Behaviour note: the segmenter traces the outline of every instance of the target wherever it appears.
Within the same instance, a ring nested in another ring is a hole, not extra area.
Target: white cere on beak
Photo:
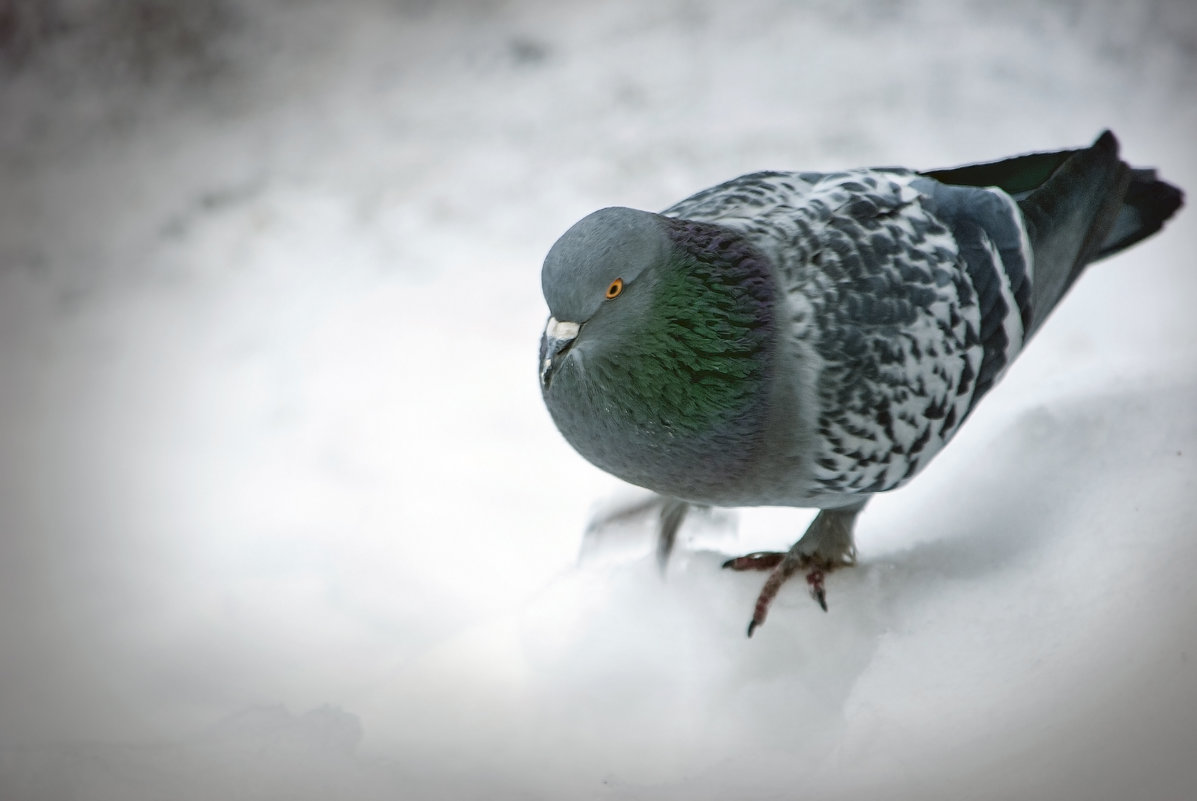
[[[570,340],[577,336],[580,327],[578,323],[572,322],[562,322],[553,317],[550,317],[546,326],[545,333],[549,338],[561,340]]]
[[[564,350],[568,348],[568,344],[579,334],[580,324],[573,322],[562,322],[551,316],[546,325],[542,347],[546,348],[540,371],[541,382],[543,387],[548,388],[548,381],[553,359]]]

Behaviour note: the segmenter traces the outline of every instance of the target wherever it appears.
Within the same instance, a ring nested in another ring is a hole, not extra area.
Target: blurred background
[[[1197,188],[1197,7],[1190,3],[759,0],[576,3],[541,0],[181,0],[0,0],[0,796],[5,799],[378,798],[1191,798],[1197,787],[1197,596],[1188,570],[1197,554],[1197,323],[1192,210],[1184,210],[1162,234],[1090,272],[950,448],[911,487],[876,500],[858,526],[859,568],[830,581],[827,616],[793,585],[751,642],[742,636],[761,577],[720,573],[723,554],[789,546],[811,517],[805,510],[751,510],[694,520],[665,582],[655,574],[649,522],[614,533],[600,556],[578,562],[583,528],[595,507],[636,493],[590,467],[559,438],[539,398],[534,357],[545,314],[538,273],[546,249],[576,219],[606,204],[654,209],[749,170],[895,165],[932,168],[1089,143],[1106,126],[1120,135],[1125,159]]]

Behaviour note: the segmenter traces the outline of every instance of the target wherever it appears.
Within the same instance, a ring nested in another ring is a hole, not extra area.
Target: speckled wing
[[[801,486],[794,487],[791,504],[813,504],[891,489],[907,481],[945,444],[1021,348],[1031,320],[1032,262],[1020,212],[1012,198],[997,189],[949,186],[905,169],[874,169],[825,174],[769,172],[747,175],[697,194],[665,210],[666,215],[715,222],[742,232],[773,260],[788,300],[788,349],[800,404],[816,411],[794,424],[813,429],[800,438],[811,450]]]

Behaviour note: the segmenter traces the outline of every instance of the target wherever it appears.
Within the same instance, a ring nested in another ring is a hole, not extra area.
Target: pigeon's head
[[[775,327],[771,310],[778,293],[769,261],[745,236],[727,227],[622,208],[607,208],[587,216],[563,235],[546,256],[541,280],[550,315],[540,345],[540,381],[545,404],[562,435],[589,461],[623,479],[675,497],[717,498],[724,488],[747,475],[767,414]]]
[[[631,334],[633,322],[650,317],[653,288],[669,265],[673,245],[667,233],[665,217],[618,206],[593,212],[570,228],[550,249],[542,269],[542,289],[551,313],[541,343],[540,375],[542,388],[547,391],[555,373],[572,360],[583,359],[586,350],[618,348],[620,341]]]

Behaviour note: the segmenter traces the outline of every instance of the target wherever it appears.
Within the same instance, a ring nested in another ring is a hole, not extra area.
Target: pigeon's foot
[[[796,572],[804,571],[811,596],[826,613],[827,609],[824,581],[826,574],[840,567],[852,565],[852,559],[828,561],[816,555],[796,554],[792,552],[758,552],[731,559],[723,563],[723,567],[737,571],[754,570],[772,570],[757,599],[748,629],[748,636],[752,636],[753,631],[764,622],[769,606],[783,584]]]
[[[827,611],[824,581],[826,574],[836,569],[854,564],[856,556],[853,535],[854,521],[863,507],[863,503],[844,509],[821,510],[803,536],[788,552],[756,552],[726,561],[722,567],[739,571],[750,570],[772,570],[758,596],[747,632],[750,638],[755,629],[764,623],[770,605],[783,584],[796,572],[803,571],[812,597],[823,610]]]
[[[658,538],[656,554],[659,569],[663,575],[675,543],[678,531],[692,504],[662,495],[655,495],[644,500],[610,510],[604,514],[597,516],[590,521],[584,534],[584,540],[598,536],[603,528],[656,512],[658,516]]]

